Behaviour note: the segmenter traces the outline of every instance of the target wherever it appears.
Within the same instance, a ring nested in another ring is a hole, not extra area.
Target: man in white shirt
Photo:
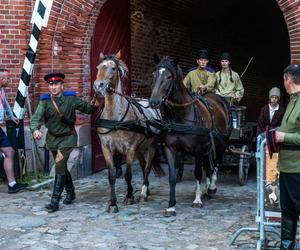
[[[4,132],[0,126],[0,153],[5,156],[3,162],[4,170],[6,174],[8,182],[8,193],[15,193],[25,188],[29,185],[25,184],[17,183],[14,176],[14,170],[13,166],[14,162],[14,150],[7,136]],[[6,115],[17,124],[19,123],[18,119],[12,115],[13,113],[10,107],[5,95],[4,88],[8,86],[9,80],[9,74],[8,70],[4,69],[0,69],[0,125],[2,125],[5,121],[5,115]]]

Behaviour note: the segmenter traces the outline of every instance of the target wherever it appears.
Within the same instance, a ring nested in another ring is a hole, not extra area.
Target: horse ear
[[[160,58],[158,54],[154,53],[156,54],[153,54],[153,59],[156,65],[157,64],[160,62]]]
[[[100,55],[100,59],[101,61],[104,57],[104,55],[101,51]]]
[[[175,57],[173,62],[174,66],[177,66],[179,63],[179,57]]]
[[[121,51],[119,50],[115,55],[115,56],[117,59],[121,59]]]

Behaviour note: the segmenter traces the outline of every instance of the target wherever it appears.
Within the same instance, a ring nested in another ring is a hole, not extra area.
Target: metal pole
[[[36,160],[37,152],[36,144],[34,139],[32,133],[30,133],[31,143],[32,153],[33,167],[36,181],[38,181],[37,164]],[[30,118],[32,117],[31,106],[31,104],[29,98],[26,98],[27,103],[28,107],[28,111],[29,117]]]

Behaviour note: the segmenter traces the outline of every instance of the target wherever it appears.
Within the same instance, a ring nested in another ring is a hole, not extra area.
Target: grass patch
[[[40,183],[50,179],[53,179],[53,177],[48,174],[42,173],[38,173],[37,178],[38,176],[38,180],[35,179],[35,175],[34,172],[27,172],[22,178],[18,179],[19,182],[26,183],[30,185]],[[0,182],[7,182],[6,177],[2,177],[4,176],[0,177]]]

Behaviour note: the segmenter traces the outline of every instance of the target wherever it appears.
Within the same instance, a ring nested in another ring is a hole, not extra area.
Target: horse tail
[[[162,147],[162,146],[160,143],[156,148],[156,150],[155,155],[153,160],[152,165],[151,167],[156,177],[162,177],[166,175],[162,167],[161,168],[160,160],[163,152]]]

